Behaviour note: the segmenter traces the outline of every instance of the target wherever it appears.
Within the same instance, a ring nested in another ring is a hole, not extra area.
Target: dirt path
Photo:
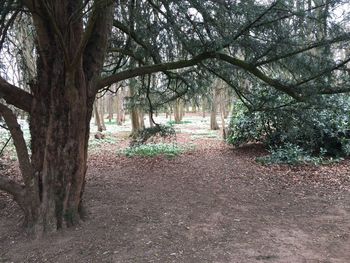
[[[204,262],[277,262],[290,263],[304,262],[343,263],[350,262],[350,205],[349,178],[344,171],[348,166],[347,162],[339,166],[312,169],[306,173],[307,168],[291,169],[287,167],[270,169],[256,164],[252,158],[260,151],[254,148],[234,150],[208,140],[205,148],[171,159],[164,158],[146,159],[117,157],[112,153],[106,153],[101,164],[100,157],[92,156],[89,163],[94,166],[89,169],[86,196],[87,205],[90,209],[90,219],[72,231],[63,231],[45,239],[32,241],[24,237],[20,225],[20,212],[6,196],[0,194],[0,262],[162,262]]]

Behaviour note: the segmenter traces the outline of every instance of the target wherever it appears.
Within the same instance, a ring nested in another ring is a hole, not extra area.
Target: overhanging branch
[[[135,77],[158,72],[190,67],[196,65],[205,60],[210,59],[217,59],[223,61],[248,72],[272,87],[287,94],[297,100],[302,101],[304,97],[308,96],[307,92],[301,90],[301,85],[304,82],[292,84],[284,83],[277,79],[270,77],[253,64],[248,63],[244,61],[223,53],[217,52],[207,52],[196,56],[191,59],[159,64],[144,66],[120,72],[104,78],[98,82],[98,89],[101,89],[107,86],[120,81]],[[332,87],[325,89],[315,90],[315,94],[327,94],[344,93],[348,91],[348,88],[333,88]],[[333,69],[339,68],[339,64],[338,66]],[[318,76],[319,74],[314,75]]]
[[[29,113],[30,112],[32,103],[33,97],[32,95],[17,87],[9,83],[4,79],[0,76],[0,99],[4,99],[7,103],[15,106],[16,107]]]
[[[217,58],[240,68],[250,73],[267,84],[277,89],[278,90],[283,92],[296,99],[297,100],[301,100],[302,98],[301,94],[299,94],[295,87],[291,85],[288,85],[284,84],[278,80],[270,77],[265,74],[255,66],[245,62],[245,61],[237,59],[226,54],[222,53],[218,53]]]
[[[189,67],[193,66],[204,60],[211,58],[215,58],[216,53],[212,52],[207,52],[196,56],[191,59],[187,60],[182,60],[174,62],[165,63],[146,66],[144,66],[120,72],[110,76],[104,78],[99,81],[98,86],[98,90],[104,87],[120,81],[139,76],[143,75],[150,74],[157,72]]]

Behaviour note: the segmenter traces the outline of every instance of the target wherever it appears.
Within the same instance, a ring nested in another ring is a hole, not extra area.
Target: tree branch
[[[288,58],[301,53],[308,51],[312,49],[329,45],[350,40],[350,34],[344,34],[344,35],[337,37],[333,39],[324,40],[313,43],[297,50],[277,55],[271,58],[258,62],[255,63],[255,66],[260,66],[283,59]]]
[[[11,135],[13,139],[19,162],[20,169],[26,186],[29,190],[32,186],[33,182],[32,183],[33,175],[33,169],[30,160],[27,147],[23,135],[23,133],[17,121],[17,117],[9,108],[4,105],[0,103],[0,114],[4,119],[6,123]]]
[[[136,33],[132,31],[126,26],[119,21],[115,20],[113,22],[113,26],[117,28],[123,32],[124,33],[128,35],[139,45],[147,52],[149,53],[155,63],[160,63],[160,57],[158,53],[152,52],[152,46],[151,48],[150,44],[146,43],[141,39],[140,39]]]
[[[95,24],[98,16],[98,13],[96,9],[96,3],[94,3],[93,8],[93,10],[91,15],[89,18],[83,37],[80,42],[78,47],[74,58],[70,65],[70,67],[71,69],[75,67],[78,64],[91,37],[95,28]]]
[[[286,85],[275,79],[270,78],[254,66],[243,61],[222,53],[214,52],[207,52],[196,56],[189,60],[182,60],[175,62],[166,63],[147,66],[131,69],[124,71],[118,73],[105,78],[100,81],[98,85],[99,89],[112,84],[119,81],[142,75],[149,74],[157,72],[182,68],[193,66],[199,63],[204,60],[211,58],[216,58],[231,64],[240,68],[247,71],[271,86],[289,95],[298,100],[302,99],[295,89],[294,91],[292,86]]]
[[[223,53],[217,53],[217,58],[233,65],[245,70],[258,78],[267,84],[277,89],[278,90],[283,92],[296,99],[297,100],[301,100],[301,94],[299,94],[298,90],[295,89],[295,86],[283,84],[283,83],[276,79],[271,78],[264,74],[263,72],[253,65],[249,64],[242,60],[240,60]]]
[[[31,107],[33,99],[32,95],[17,87],[9,83],[4,79],[0,76],[0,98],[4,99],[7,103],[15,106],[16,107],[29,113],[31,111]]]
[[[88,82],[98,77],[102,69],[107,48],[108,40],[111,30],[113,23],[114,6],[113,1],[109,1],[101,2],[101,6],[96,6],[96,13],[94,13],[95,21],[91,27],[88,33],[89,37],[86,37],[86,44],[84,44],[85,47],[83,55],[84,69]],[[95,96],[97,91],[94,84],[93,87],[89,91],[91,96]]]
[[[215,58],[216,53],[212,52],[207,52],[196,56],[191,59],[187,60],[182,60],[174,62],[165,63],[145,66],[140,67],[123,71],[104,78],[99,81],[98,86],[98,90],[104,87],[120,81],[124,80],[138,76],[155,73],[156,72],[171,70],[193,66],[204,60],[211,58]]]

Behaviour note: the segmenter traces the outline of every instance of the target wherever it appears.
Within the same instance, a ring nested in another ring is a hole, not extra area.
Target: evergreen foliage
[[[251,141],[260,142],[271,148],[282,147],[286,146],[289,149],[304,151],[314,155],[318,155],[322,154],[335,157],[342,156],[348,156],[350,147],[350,100],[344,96],[335,95],[327,98],[318,97],[318,102],[312,101],[306,102],[294,103],[281,107],[278,106],[280,102],[284,100],[280,95],[278,98],[268,97],[270,106],[275,106],[268,109],[253,111],[247,109],[243,104],[239,102],[235,105],[230,126],[230,134],[227,142],[236,145],[240,145]]]

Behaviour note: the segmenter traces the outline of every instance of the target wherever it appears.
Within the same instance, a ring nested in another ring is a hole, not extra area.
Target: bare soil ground
[[[296,168],[285,166],[266,167],[254,162],[255,157],[265,153],[260,147],[255,145],[234,149],[213,138],[202,138],[190,139],[189,134],[179,134],[178,140],[184,142],[190,141],[196,145],[196,149],[174,158],[159,157],[151,158],[128,158],[114,154],[121,144],[113,144],[92,152],[89,162],[88,179],[85,196],[86,203],[89,210],[89,218],[75,229],[67,229],[38,240],[33,240],[25,235],[21,226],[22,216],[20,210],[8,196],[0,192],[0,262],[157,262],[183,262],[187,263],[221,262],[270,262],[343,263],[350,262],[350,179],[349,172],[350,162],[346,160],[339,164],[320,167],[305,166]]]

